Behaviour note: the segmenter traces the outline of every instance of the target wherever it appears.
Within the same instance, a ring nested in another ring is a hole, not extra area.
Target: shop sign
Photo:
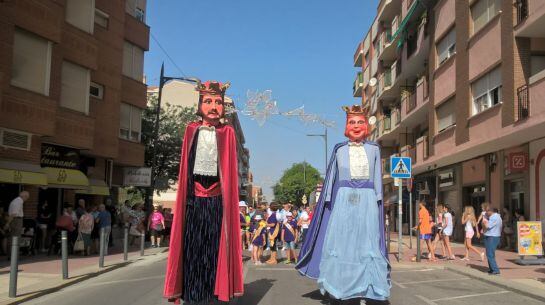
[[[438,178],[439,176],[439,187],[444,187],[453,186],[455,181],[454,180],[454,172],[455,171],[451,170],[450,171],[439,173]]]
[[[518,246],[517,244],[518,254],[521,256],[526,255],[535,256],[539,256],[543,255],[542,240],[542,223],[539,221],[517,221]]]
[[[510,153],[508,158],[509,162],[508,168],[510,172],[519,172],[528,170],[528,156],[526,153],[522,152],[516,152],[514,153]]]
[[[149,187],[151,184],[151,168],[147,167],[124,167],[123,184],[125,186],[134,186]]]
[[[40,161],[41,167],[65,168],[72,169],[79,169],[80,161],[80,154],[78,150],[71,148],[49,144],[42,144],[41,149],[41,159]]]

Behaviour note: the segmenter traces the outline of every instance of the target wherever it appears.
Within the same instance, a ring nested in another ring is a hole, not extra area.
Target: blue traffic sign
[[[412,168],[411,163],[411,158],[409,157],[391,157],[390,160],[390,167],[391,171],[390,176],[393,178],[399,178],[406,179],[411,178],[411,172]]]

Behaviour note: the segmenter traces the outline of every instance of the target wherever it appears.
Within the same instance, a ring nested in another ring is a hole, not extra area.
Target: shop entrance
[[[475,217],[478,218],[481,211],[481,204],[486,201],[486,188],[484,184],[469,186],[463,188],[463,199],[464,205],[471,205],[474,209],[476,214]]]
[[[518,180],[513,180],[505,181],[506,198],[504,206],[509,209],[509,210],[513,216],[514,212],[518,210],[523,216],[528,217],[525,212],[525,203],[524,182],[523,178]]]
[[[18,184],[0,183],[0,209],[1,209],[7,212],[10,202],[17,197],[20,191],[20,185]]]
[[[63,203],[63,190],[56,188],[40,188],[39,195],[39,202],[42,203],[46,200],[51,208],[51,210],[54,219],[62,213]]]

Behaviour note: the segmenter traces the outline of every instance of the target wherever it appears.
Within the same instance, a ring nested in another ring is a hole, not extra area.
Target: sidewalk
[[[413,236],[412,249],[409,248],[409,236],[403,236],[403,253],[401,261],[397,262],[397,245],[398,235],[391,234],[390,257],[393,266],[414,265],[419,265],[434,268],[444,268],[473,277],[476,277],[503,286],[516,287],[521,291],[526,293],[537,294],[543,297],[545,296],[545,266],[524,266],[516,264],[515,260],[519,258],[516,252],[501,250],[496,250],[496,260],[501,272],[500,276],[491,276],[487,274],[488,268],[486,257],[482,263],[476,253],[470,252],[470,261],[464,261],[460,259],[465,255],[465,248],[463,244],[457,243],[451,243],[453,253],[457,259],[451,260],[438,259],[436,263],[422,257],[421,263],[413,262],[411,259],[415,257],[417,244],[415,235]],[[428,251],[424,241],[422,241],[421,248],[422,253],[427,253]],[[475,247],[481,252],[485,252],[484,246],[476,244]],[[442,254],[441,246],[437,245],[435,252],[440,255]]]
[[[140,255],[139,240],[134,246],[129,247],[128,261],[123,262],[123,240],[115,240],[114,247],[109,248],[109,255],[105,257],[104,263],[105,268],[98,268],[99,255],[84,256],[76,255],[70,255],[68,263],[69,279],[65,280],[62,279],[62,272],[61,259],[60,255],[48,255],[40,253],[33,256],[21,256],[19,259],[19,269],[17,285],[17,298],[8,298],[9,286],[10,263],[5,256],[0,257],[0,305],[17,304],[30,299],[35,298],[62,288],[88,279],[109,271],[126,266],[142,258]],[[153,255],[167,251],[167,247],[159,248],[146,248],[144,258]]]

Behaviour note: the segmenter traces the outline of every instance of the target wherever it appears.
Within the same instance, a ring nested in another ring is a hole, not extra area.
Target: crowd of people
[[[83,199],[78,199],[75,206],[68,202],[63,203],[61,215],[56,215],[56,209],[46,199],[38,204],[37,216],[33,219],[24,216],[23,209],[23,204],[29,197],[29,193],[24,191],[10,202],[8,212],[0,211],[0,255],[9,255],[9,244],[12,236],[24,237],[33,241],[27,246],[32,248],[30,252],[58,253],[60,249],[61,231],[67,231],[69,251],[86,256],[99,253],[100,247],[100,233],[104,234],[103,238],[105,255],[109,254],[107,249],[114,246],[114,228],[121,230],[126,226],[129,230],[129,244],[134,246],[134,241],[141,238],[142,234],[149,233],[152,247],[160,247],[165,240],[168,242],[173,215],[170,209],[163,209],[155,204],[151,213],[147,217],[143,203],[131,204],[128,200],[116,207],[108,197],[103,204],[89,204]],[[28,244],[20,242],[20,246]]]
[[[460,260],[469,261],[471,252],[475,253],[480,261],[484,261],[485,255],[489,266],[488,273],[496,275],[500,272],[495,259],[495,251],[500,245],[502,236],[508,236],[506,244],[506,248],[510,249],[511,245],[511,240],[514,233],[513,226],[517,224],[512,222],[508,210],[504,209],[504,216],[500,215],[498,209],[485,202],[481,206],[481,211],[478,217],[477,217],[473,206],[468,205],[464,207],[461,222],[464,228],[464,247],[465,253]],[[438,204],[435,211],[435,217],[432,219],[424,201],[419,204],[418,224],[413,229],[419,229],[420,237],[426,244],[428,251],[425,257],[432,261],[437,261],[436,249],[438,244],[441,246],[442,258],[449,260],[455,260],[456,258],[451,246],[451,241],[454,231],[455,217],[455,213],[448,205]],[[482,238],[486,252],[480,252],[472,243],[474,236],[479,240]],[[515,214],[515,221],[522,221],[525,220],[519,210]]]
[[[277,264],[280,257],[285,255],[286,259],[284,263],[289,264],[296,263],[297,258],[295,252],[296,247],[303,241],[312,219],[312,209],[308,206],[300,207],[296,207],[289,203],[280,204],[274,201],[270,205],[262,204],[256,208],[247,206],[242,200],[239,204],[240,214],[242,248],[250,251],[252,262],[258,266],[264,263],[271,264]],[[270,257],[265,263],[263,258],[266,251],[270,253]]]

